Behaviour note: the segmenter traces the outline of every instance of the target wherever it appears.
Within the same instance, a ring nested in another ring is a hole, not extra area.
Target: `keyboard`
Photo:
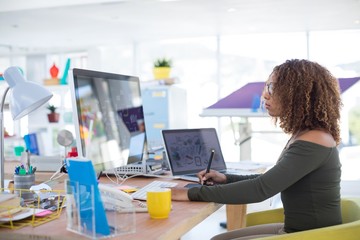
[[[177,185],[178,184],[174,182],[160,181],[155,180],[155,181],[152,182],[141,188],[132,194],[130,195],[134,198],[132,199],[145,200],[146,200],[147,191],[154,188],[159,188],[173,187]]]

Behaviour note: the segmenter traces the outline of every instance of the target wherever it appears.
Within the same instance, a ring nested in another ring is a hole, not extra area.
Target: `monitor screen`
[[[144,117],[139,80],[138,77],[80,69],[72,69],[69,83],[73,102],[74,118],[78,155],[91,160],[97,172],[108,170],[131,163],[141,161],[144,153],[146,140]]]

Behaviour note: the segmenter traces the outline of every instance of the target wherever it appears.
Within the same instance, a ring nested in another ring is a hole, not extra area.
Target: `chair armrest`
[[[279,223],[284,222],[284,212],[283,208],[279,208],[277,209],[273,209],[259,212],[255,212],[247,214],[246,217],[246,226],[252,226],[261,224],[274,223]]]
[[[355,221],[360,220],[360,198],[344,198],[343,200],[342,198],[341,205],[342,217],[343,223],[347,223]]]
[[[285,234],[268,237],[261,238],[257,238],[257,240],[302,240],[306,239],[327,240],[355,240],[359,239],[360,233],[360,220],[350,223],[327,227],[310,230],[295,233]]]

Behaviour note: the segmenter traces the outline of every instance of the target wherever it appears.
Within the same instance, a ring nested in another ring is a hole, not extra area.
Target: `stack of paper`
[[[20,206],[21,198],[19,197],[15,194],[5,193],[1,193],[0,196],[0,217],[2,217],[10,215],[15,213],[21,210]]]

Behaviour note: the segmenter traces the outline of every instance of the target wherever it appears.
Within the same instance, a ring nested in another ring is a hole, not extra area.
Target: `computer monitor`
[[[74,68],[70,72],[70,77],[69,82],[72,98],[75,130],[77,147],[79,156],[92,160],[95,169],[98,173],[105,170],[111,170],[132,163],[142,161],[143,155],[146,149],[146,138],[144,117],[139,77]]]

